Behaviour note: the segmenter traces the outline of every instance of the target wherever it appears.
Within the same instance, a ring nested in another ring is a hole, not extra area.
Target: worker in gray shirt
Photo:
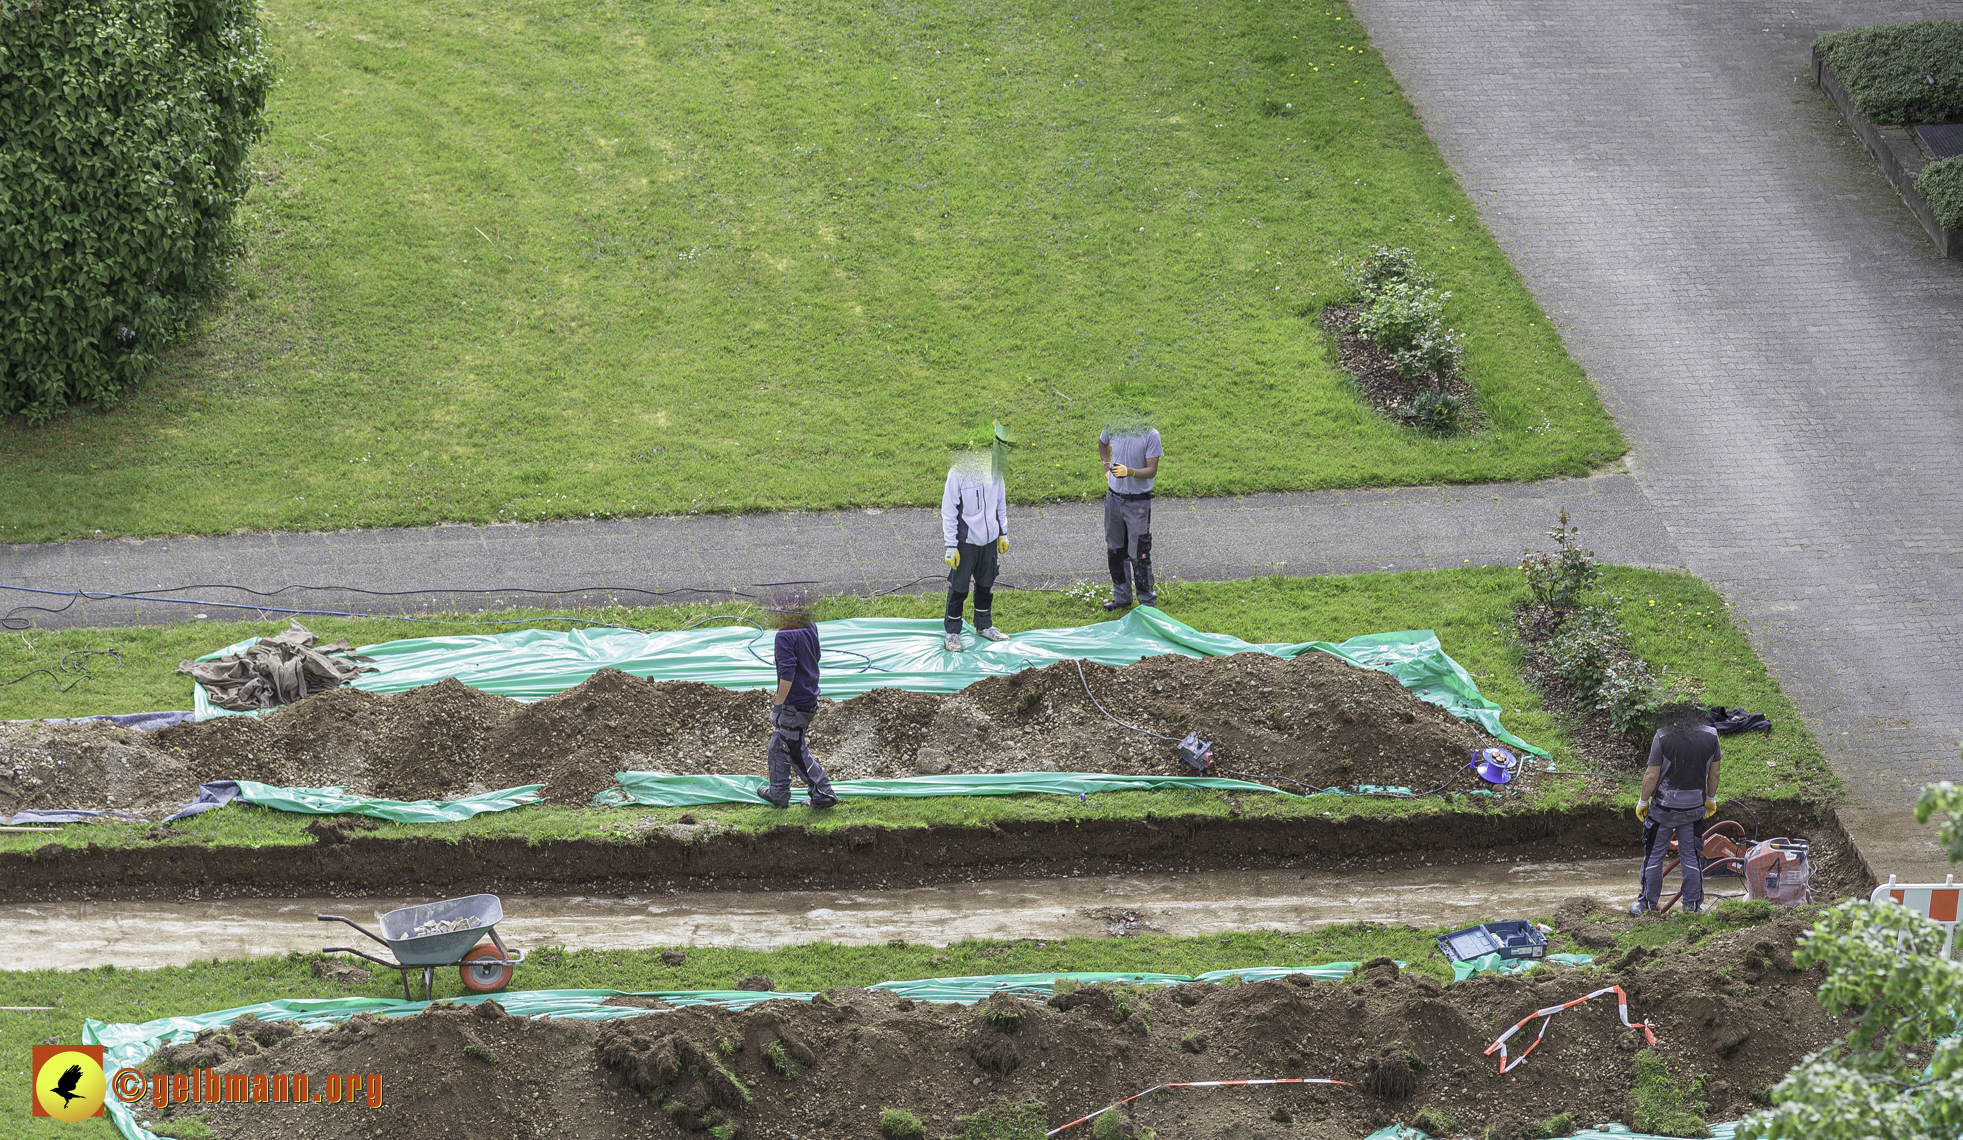
[[[1107,480],[1104,516],[1107,559],[1113,585],[1113,597],[1103,606],[1109,612],[1132,604],[1134,597],[1139,604],[1154,605],[1157,600],[1152,567],[1151,506],[1152,490],[1163,449],[1158,430],[1148,427],[1105,429],[1099,436],[1099,455]]]

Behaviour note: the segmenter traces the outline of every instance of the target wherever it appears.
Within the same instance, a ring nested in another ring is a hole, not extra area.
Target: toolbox
[[[1467,961],[1493,954],[1506,959],[1543,958],[1547,951],[1547,940],[1544,934],[1531,923],[1524,920],[1487,923],[1441,936],[1435,940],[1441,952],[1451,961]]]

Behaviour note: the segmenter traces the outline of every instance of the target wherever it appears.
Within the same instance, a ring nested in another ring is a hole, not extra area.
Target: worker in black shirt
[[[793,769],[808,788],[811,808],[828,808],[838,803],[827,774],[811,752],[807,742],[808,728],[818,712],[820,641],[809,611],[794,603],[773,611],[775,627],[775,664],[779,681],[769,716],[773,729],[768,752],[769,785],[758,789],[758,795],[777,809],[789,805],[791,776]]]
[[[1640,893],[1629,909],[1632,917],[1657,910],[1661,893],[1663,872],[1672,838],[1677,842],[1682,874],[1682,902],[1686,913],[1701,911],[1703,899],[1700,822],[1715,813],[1722,755],[1718,734],[1697,708],[1687,708],[1667,714],[1665,724],[1654,733],[1636,813],[1643,824],[1644,853]]]

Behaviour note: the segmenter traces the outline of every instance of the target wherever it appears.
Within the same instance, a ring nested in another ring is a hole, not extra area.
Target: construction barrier
[[[1892,874],[1887,883],[1876,887],[1869,898],[1872,903],[1894,902],[1943,927],[1945,932],[1941,955],[1945,958],[1952,957],[1959,914],[1959,899],[1963,894],[1963,884],[1956,883],[1954,875],[1947,876],[1943,884],[1900,884]]]
[[[946,653],[940,619],[861,618],[820,622],[822,691],[827,698],[844,699],[881,687],[951,694],[983,679],[1078,660],[1120,667],[1167,653],[1196,658],[1254,652],[1290,660],[1306,652],[1326,653],[1362,668],[1389,673],[1419,697],[1479,726],[1497,739],[1544,759],[1548,754],[1507,733],[1500,721],[1501,706],[1483,697],[1469,673],[1444,652],[1433,631],[1401,631],[1358,636],[1341,643],[1251,643],[1226,635],[1199,631],[1151,607],[1137,607],[1115,622],[1028,631],[994,643],[969,636],[967,652]],[[524,701],[537,701],[574,687],[606,667],[654,680],[691,680],[737,690],[775,689],[772,632],[739,626],[656,632],[609,628],[560,631],[533,629],[494,634],[405,639],[357,648],[378,669],[349,682],[352,688],[390,694],[453,678],[474,688]],[[236,714],[213,705],[194,682],[194,709],[199,720]],[[204,655],[202,661],[245,651],[257,638]]]
[[[1641,1028],[1649,1045],[1653,1047],[1657,1044],[1653,1023],[1647,1019],[1637,1024],[1629,1020],[1627,995],[1618,984],[1597,990],[1558,1006],[1543,1008],[1528,1016],[1506,1031],[1484,1051],[1487,1056],[1497,1051],[1500,1055],[1500,1073],[1505,1074],[1522,1063],[1541,1042],[1554,1015],[1608,993],[1617,995],[1619,1016],[1624,1027]],[[1506,1042],[1519,1030],[1538,1018],[1544,1019],[1539,1032],[1532,1043],[1520,1055],[1509,1062]]]

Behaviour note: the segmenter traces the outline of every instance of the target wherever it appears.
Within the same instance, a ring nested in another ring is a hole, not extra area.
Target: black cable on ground
[[[1094,706],[1105,716],[1128,730],[1161,740],[1177,743],[1179,738],[1162,735],[1124,722],[1108,711],[1097,701],[1088,684],[1081,659],[1074,659],[1084,690]]]
[[[12,686],[32,677],[45,674],[58,684],[57,692],[67,692],[93,676],[92,660],[97,657],[113,657],[118,670],[122,663],[119,648],[94,649],[86,647],[65,652],[54,666],[37,668],[19,676],[5,681],[0,681],[0,687]],[[58,685],[63,676],[75,677],[68,685]]]

